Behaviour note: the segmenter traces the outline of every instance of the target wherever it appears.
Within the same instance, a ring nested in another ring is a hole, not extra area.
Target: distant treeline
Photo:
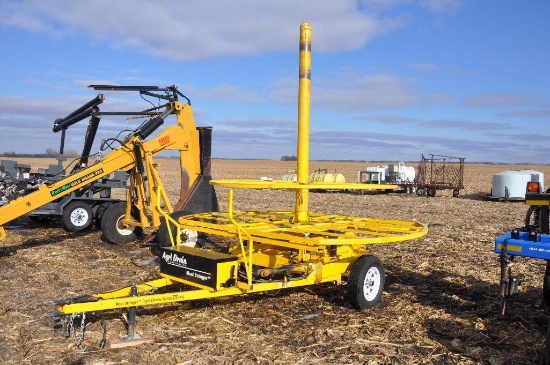
[[[36,153],[32,154],[22,153],[18,153],[13,151],[5,152],[0,153],[0,157],[19,158],[55,158],[59,156],[59,152],[55,149],[51,148],[47,148],[44,153]],[[67,149],[69,150],[64,151],[64,157],[71,158],[79,157],[79,155],[76,151],[72,149]]]
[[[50,156],[44,153],[28,154],[12,152],[4,152],[0,154],[0,157],[19,158],[50,158],[53,156]]]
[[[49,149],[44,153],[29,154],[12,152],[4,152],[0,153],[0,157],[15,158],[57,158],[59,154],[57,151]],[[470,164],[508,165],[549,165],[544,163],[521,162],[517,163],[501,162],[477,161],[465,161],[465,163]],[[357,162],[373,164],[379,164],[391,162],[391,160],[335,160],[314,159],[310,161],[325,162]],[[226,158],[212,157],[212,159],[221,160],[240,160],[244,161],[251,160],[273,160],[271,159],[236,158]],[[79,157],[75,150],[68,150],[64,155],[65,157],[72,158]],[[282,156],[280,160],[283,161],[297,161],[297,156]],[[420,162],[415,160],[416,161],[399,161],[409,164],[416,164]],[[180,158],[176,156],[157,156],[157,158]]]

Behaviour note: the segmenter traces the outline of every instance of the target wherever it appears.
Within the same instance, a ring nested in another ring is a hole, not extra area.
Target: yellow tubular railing
[[[180,236],[179,232],[181,232],[181,227],[178,221],[174,220],[170,215],[161,208],[161,201],[160,186],[156,186],[155,188],[157,191],[157,208],[160,214],[165,218],[166,224],[172,247],[180,245]],[[170,227],[170,222],[176,226],[176,238],[174,241],[174,236],[173,238]]]
[[[228,195],[228,217],[230,221],[237,229],[238,237],[246,272],[247,276],[248,289],[252,289],[252,264],[253,242],[251,235],[233,218],[233,191],[231,188]],[[248,238],[248,258],[247,258],[243,240],[242,235],[243,234]]]

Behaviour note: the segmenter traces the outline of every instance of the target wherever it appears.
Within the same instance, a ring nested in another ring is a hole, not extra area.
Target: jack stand
[[[128,333],[126,336],[122,336],[119,340],[113,340],[109,342],[109,348],[120,348],[139,345],[141,344],[154,342],[154,339],[152,337],[144,336],[135,333],[136,307],[130,307],[128,313],[127,321],[128,325]],[[137,287],[135,284],[131,289],[131,296],[137,296]]]
[[[128,313],[128,333],[127,335],[122,337],[121,339],[125,341],[139,339],[141,339],[141,335],[135,333],[134,329],[135,329],[136,307],[130,307]],[[131,289],[131,295],[133,296],[137,296],[137,288],[134,284]]]

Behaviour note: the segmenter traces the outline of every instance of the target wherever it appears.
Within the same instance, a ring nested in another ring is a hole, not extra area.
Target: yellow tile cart
[[[309,190],[395,189],[395,185],[308,182],[309,158],[309,126],[311,39],[311,26],[303,22],[300,35],[300,69],[298,126],[297,181],[227,180],[215,180],[210,183],[216,186],[228,188],[228,211],[186,215],[180,214],[164,215],[168,229],[158,240],[161,278],[107,293],[90,295],[58,301],[55,315],[64,316],[69,327],[84,322],[85,313],[116,309],[130,308],[128,339],[135,338],[134,329],[135,307],[253,293],[325,283],[340,284],[347,281],[349,302],[357,309],[366,309],[374,306],[379,302],[384,286],[384,270],[380,260],[368,252],[368,245],[399,242],[418,238],[427,234],[427,227],[421,223],[393,220],[313,213],[308,211]],[[233,211],[233,189],[294,189],[296,198],[294,211]],[[218,237],[233,243],[223,252],[192,246],[200,235],[207,235],[211,241]],[[180,291],[170,290],[170,286],[184,284],[194,289]],[[78,333],[73,327],[68,333]],[[82,340],[77,334],[75,341]]]

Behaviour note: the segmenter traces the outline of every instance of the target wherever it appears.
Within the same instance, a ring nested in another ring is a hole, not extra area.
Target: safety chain
[[[153,294],[158,291],[159,288],[155,286],[151,286],[150,284],[150,290],[145,290],[141,289],[143,290],[142,295],[148,295]]]
[[[104,348],[106,347],[107,339],[106,340],[107,332],[107,326],[105,321],[102,317],[100,321],[100,322],[102,329],[102,337],[100,341],[99,346],[100,348]]]
[[[79,315],[78,313],[74,313],[69,316],[66,316],[64,320],[66,326],[65,337],[71,337],[75,345],[78,346],[81,344],[84,338],[85,322],[86,314],[84,313],[81,314],[82,319],[81,320],[79,334],[75,329],[75,320]]]

